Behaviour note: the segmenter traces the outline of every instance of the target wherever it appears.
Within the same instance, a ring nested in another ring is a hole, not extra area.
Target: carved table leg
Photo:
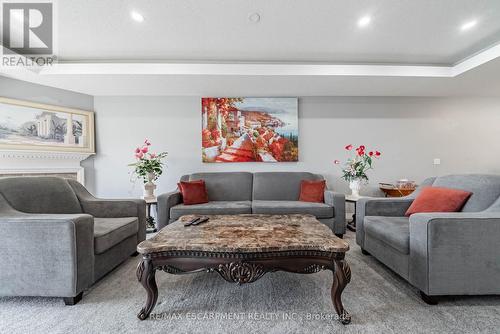
[[[351,321],[351,317],[347,311],[345,310],[341,300],[341,295],[346,285],[350,282],[351,274],[350,267],[344,259],[334,259],[334,269],[333,273],[334,277],[333,283],[331,291],[331,297],[336,311],[342,324],[349,324]]]
[[[136,274],[139,281],[145,289],[147,293],[147,299],[145,304],[137,316],[141,320],[145,320],[149,316],[155,305],[157,301],[158,295],[158,291],[155,279],[155,270],[150,259],[143,259],[138,265]]]

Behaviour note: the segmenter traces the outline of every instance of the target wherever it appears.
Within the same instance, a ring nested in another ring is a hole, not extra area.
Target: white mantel
[[[40,174],[75,173],[77,179],[80,183],[85,184],[84,169],[80,163],[94,153],[49,152],[33,151],[16,151],[0,150],[0,174]]]

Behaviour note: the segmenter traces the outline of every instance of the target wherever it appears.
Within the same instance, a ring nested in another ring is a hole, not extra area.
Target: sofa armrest
[[[17,296],[40,296],[73,297],[91,285],[94,278],[94,222],[92,216],[85,214],[66,215],[30,214],[20,214],[0,217],[0,252],[0,267],[6,270],[0,270],[0,295]]]
[[[105,199],[93,198],[80,201],[83,211],[95,217],[104,218],[133,217],[139,216],[139,211],[146,206],[145,201],[141,199]]]
[[[410,248],[409,281],[428,295],[495,294],[500,293],[500,289],[497,282],[500,278],[500,251],[498,247],[498,241],[500,237],[500,212],[486,212],[466,213],[458,212],[456,213],[427,213],[413,214],[410,218]]]
[[[170,219],[170,209],[174,206],[182,203],[182,194],[178,191],[171,192],[162,194],[157,197],[158,205],[158,229],[162,228],[168,224]]]
[[[406,211],[414,200],[414,197],[406,196],[408,197],[392,198],[360,198],[356,204],[356,242],[362,247],[364,247],[364,229],[363,225],[365,216],[385,216],[400,217],[404,216]]]
[[[335,191],[325,190],[324,197],[325,203],[333,207],[334,209],[334,219],[333,232],[336,234],[344,234],[346,230],[346,224],[345,215],[346,217],[345,208],[345,194],[341,193],[333,192]]]

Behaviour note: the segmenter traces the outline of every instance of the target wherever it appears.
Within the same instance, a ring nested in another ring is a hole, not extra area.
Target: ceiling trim
[[[260,76],[400,76],[423,77],[449,77],[453,74],[452,67],[428,66],[405,66],[383,65],[343,65],[321,64],[279,64],[257,63],[59,63],[49,67],[40,68],[39,75],[46,75],[168,75],[215,75]]]
[[[0,65],[0,73],[17,79],[26,80],[28,76],[32,80],[40,76],[63,75],[187,75],[258,76],[334,76],[377,77],[433,77],[450,78],[458,76],[487,62],[500,57],[500,44],[497,44],[452,66],[393,65],[376,65],[354,64],[349,65],[327,64],[279,63],[145,63],[136,62],[132,63],[120,63],[102,62],[98,63],[72,62],[63,62],[48,66],[39,67],[28,70],[22,67],[14,68]]]
[[[499,44],[494,45],[467,58],[459,62],[452,66],[453,72],[453,76],[456,76],[466,72],[490,61],[500,57],[500,42]]]

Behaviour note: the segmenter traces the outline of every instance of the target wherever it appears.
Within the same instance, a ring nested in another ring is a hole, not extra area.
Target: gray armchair
[[[73,305],[81,299],[84,290],[130,256],[136,253],[136,245],[145,238],[145,202],[141,200],[105,200],[94,198],[79,182],[53,177],[17,177],[0,179],[0,259],[0,296],[42,296],[63,297],[66,305]]]
[[[356,239],[364,254],[371,254],[420,290],[422,299],[429,304],[437,303],[436,296],[451,295],[467,295],[500,294],[500,249],[497,244],[500,237],[500,176],[492,175],[450,175],[425,180],[419,188],[410,196],[399,198],[361,199],[357,204],[357,224]],[[473,193],[460,213],[425,213],[413,214],[409,218],[404,216],[406,211],[423,186],[436,186],[467,190]]]

